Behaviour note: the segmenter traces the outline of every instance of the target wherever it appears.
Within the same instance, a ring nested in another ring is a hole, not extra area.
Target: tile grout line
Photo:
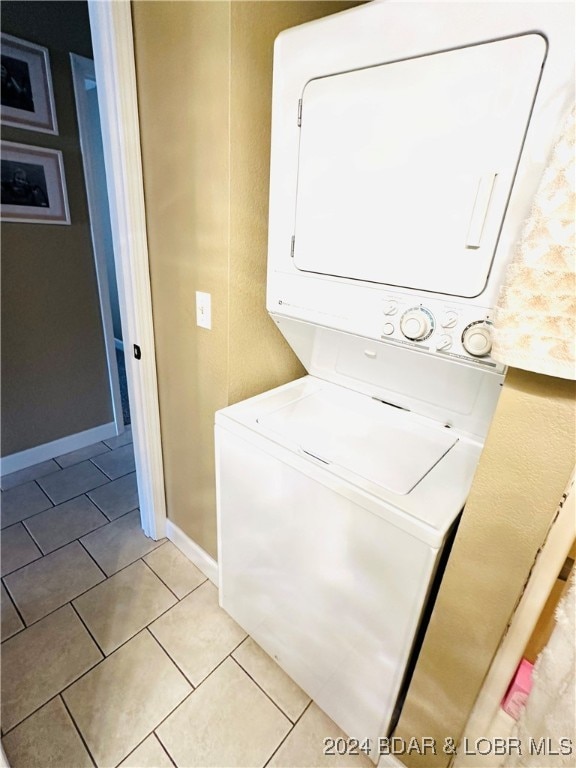
[[[170,592],[176,599],[178,604],[181,600],[178,595],[174,592],[159,574],[147,563],[145,559],[148,555],[143,555],[141,559],[143,563],[160,581]],[[161,548],[165,544],[161,544],[160,546],[155,548],[152,552],[147,554],[151,554]]]
[[[168,751],[164,745],[160,740],[157,734],[156,734],[154,730],[151,735],[156,741],[167,756],[175,768],[178,768],[177,764]]]
[[[4,582],[4,577],[2,577],[2,583],[4,587],[6,593],[15,610],[23,625],[18,631],[2,642],[3,643],[14,637],[25,629],[28,628],[21,613],[18,607],[7,586]]]
[[[159,550],[169,542],[168,538],[165,543],[162,544],[154,549],[148,554],[141,557],[143,562],[166,587],[176,598],[179,603],[191,594],[209,579],[207,577],[199,584],[184,595],[180,598],[162,577],[161,575],[157,573],[151,565],[146,562],[145,558],[154,552]]]
[[[94,768],[98,768],[96,761],[76,721],[63,696],[59,693],[58,695],[60,698],[72,722],[73,726],[76,730],[93,764]]]
[[[152,621],[145,627],[153,637],[156,642],[193,688],[195,690],[217,669],[221,666],[224,661],[246,640],[246,636],[199,682],[196,684],[192,681],[181,667],[179,663],[175,660],[167,648],[165,648],[160,639],[155,636],[151,629],[151,625],[161,618],[170,610],[176,606],[172,606],[169,609]],[[203,585],[199,585],[186,596],[187,597]],[[202,582],[203,584],[207,582]]]
[[[70,605],[95,644],[97,649],[102,654],[102,658],[46,701],[41,704],[17,723],[7,730],[2,732],[3,737],[12,731],[40,710],[44,706],[58,696],[61,696],[65,705],[64,693],[113,655],[118,650],[139,634],[147,630],[147,627],[142,629],[116,649],[108,656],[104,655],[98,644],[71,603],[65,605]],[[146,739],[148,737],[153,731],[146,735]]]
[[[53,459],[58,465],[62,469],[66,469],[101,455],[103,455],[113,450],[106,446],[106,449],[99,453],[87,458],[88,459],[82,459],[66,466],[62,466],[57,459],[62,458],[69,454],[63,454],[58,457],[54,457]],[[98,441],[103,445],[105,445],[103,441]],[[81,448],[82,449],[77,449],[78,451],[85,450]],[[69,453],[75,453],[74,452]]]
[[[295,723],[281,707],[275,702],[267,691],[263,687],[242,665],[233,655],[234,651],[230,655],[230,657],[235,663],[247,676],[267,697],[289,722],[292,728]],[[236,650],[240,646],[237,646]]]
[[[0,476],[0,491],[5,492],[21,486],[27,483],[35,481],[56,473],[62,469],[55,459],[49,459],[45,461],[54,461],[56,464],[56,469],[48,473],[26,479],[7,488],[3,488],[1,487],[3,480],[7,479],[13,474],[30,469],[46,462],[38,462],[30,467],[26,467],[21,470],[15,470],[14,472],[5,474]]]
[[[93,637],[99,648],[102,652],[105,659],[109,657],[131,640],[135,638],[139,634],[146,629],[153,623],[161,618],[180,602],[178,598],[176,596],[176,602],[163,611],[142,627],[139,628],[119,645],[108,653],[104,651]],[[92,590],[97,588],[121,572],[143,559],[139,558],[100,582],[91,587],[83,593],[73,598],[70,603],[90,633],[91,637],[93,636],[87,625],[82,619],[76,606],[72,605],[72,602]],[[163,584],[155,572],[150,568],[153,575]]]
[[[42,553],[41,557],[34,559],[36,560],[31,561],[25,565],[21,566],[6,574],[2,578],[6,576],[11,575],[33,563],[58,551],[62,549],[72,543],[77,542],[81,543],[84,548],[85,548],[81,541],[81,539],[93,533],[106,527],[106,526],[119,520],[139,508],[137,507],[125,513],[110,521],[107,517],[106,522],[93,529],[82,534],[76,538],[69,541],[57,547],[49,552],[42,552],[41,546],[34,537],[31,531],[25,526],[24,526],[27,532],[32,538],[34,542],[40,549]],[[9,528],[19,524],[20,523],[15,523],[14,525],[8,526],[1,531],[7,530]],[[58,505],[48,509],[43,511],[45,512],[49,511],[52,509],[56,509]],[[28,520],[31,518],[26,518],[25,520],[19,521],[24,524],[26,520]],[[98,509],[100,512],[106,516],[102,510]],[[78,496],[74,498],[79,498]],[[67,503],[66,501],[62,503]],[[41,512],[37,514],[42,514]],[[126,567],[128,566],[123,566]]]
[[[54,503],[47,492],[45,491],[39,483],[38,480],[42,479],[43,478],[38,478],[33,480],[33,481],[42,493],[54,507]]]
[[[73,604],[73,600],[68,603],[77,617],[86,630],[88,634],[102,655],[103,658],[95,665],[90,669],[92,669],[99,664],[108,657],[112,654],[107,655],[94,636],[78,610]]]
[[[45,493],[52,505],[52,506],[47,509],[26,517],[22,519],[28,519],[49,509],[57,507],[74,500],[84,495],[86,495],[92,491],[102,487],[112,481],[104,474],[105,482],[76,494],[69,498],[62,499],[61,501],[55,502]],[[59,471],[65,471],[64,469]]]
[[[193,692],[201,683],[195,685],[185,672],[168,651],[162,644],[158,638],[154,634],[151,629],[151,625],[158,619],[156,619],[149,623],[145,628],[160,648],[167,656],[172,663],[176,668],[182,675],[187,682],[192,686]]]
[[[118,765],[122,762],[141,746],[146,739],[151,735],[155,736],[166,753],[175,766],[177,766],[174,760],[161,741],[159,737],[155,734],[156,729],[160,727],[195,691],[195,686],[190,682],[186,676],[181,673],[192,689],[179,703],[175,705],[161,721],[149,731],[143,739],[128,753],[123,756]],[[149,626],[146,626],[135,635],[131,639],[145,632],[153,639],[160,648],[168,657],[172,663],[174,663],[165,650],[154,636],[149,630]],[[93,670],[109,656],[105,658],[92,668]],[[175,667],[180,671],[176,664]],[[115,653],[118,648],[112,653]]]
[[[281,741],[273,752],[268,759],[262,768],[266,768],[294,730],[306,712],[311,706],[314,701],[311,699],[295,722],[294,722],[292,727]]]
[[[111,577],[108,576],[92,554],[90,552],[82,541],[82,537],[77,539],[78,543],[98,568],[103,575],[105,580]],[[109,523],[99,527],[101,528],[94,529],[95,531],[103,529]],[[93,588],[98,585],[93,585],[95,586],[91,588]],[[79,597],[79,595],[75,597]],[[87,535],[89,534],[84,534]],[[99,582],[102,583],[104,582]],[[77,598],[72,598],[75,599]]]
[[[80,675],[45,701],[40,704],[32,711],[8,729],[2,731],[2,737],[10,733],[36,713],[44,706],[57,697],[62,695],[64,691],[68,690],[71,687],[79,680],[100,664],[106,657],[105,657],[94,664],[87,670]],[[96,645],[97,650],[100,650],[98,645]],[[63,696],[62,699],[64,701]]]
[[[78,539],[68,543],[71,544],[77,541],[87,553],[95,563],[103,574],[104,578],[102,581],[98,582],[72,598],[61,605],[55,608],[48,613],[41,617],[37,619],[33,622],[27,625],[25,624],[24,629],[34,626],[45,618],[51,615],[64,606],[70,604],[75,600],[80,597],[84,595],[91,590],[97,587],[103,583],[117,574],[125,570],[132,565],[134,565],[138,560],[142,559],[142,556],[131,562],[127,564],[113,573],[109,575],[107,575],[90,554],[79,539]],[[165,611],[150,622],[151,623],[162,616],[171,608],[175,606],[173,605]],[[6,590],[8,591],[8,585],[4,584]],[[43,558],[39,558],[39,559],[32,562],[38,562]],[[7,638],[5,642],[12,638]],[[59,551],[59,550],[54,550],[54,552]],[[126,644],[123,641],[122,645]],[[60,550],[64,548],[65,547],[61,547]],[[48,554],[50,555],[53,553],[52,552]],[[44,555],[46,558],[48,555]],[[24,569],[27,566],[23,566]],[[63,546],[68,546],[67,544]],[[33,563],[28,564],[32,565]],[[177,600],[179,602],[178,597]],[[12,572],[15,573],[16,571]],[[131,636],[134,637],[135,635]],[[110,652],[113,653],[114,651]]]
[[[103,571],[101,567],[90,557],[91,560],[93,560],[99,571],[103,574],[104,578],[68,600],[47,613],[41,616],[28,624],[25,621],[25,628],[31,627],[37,624],[45,618],[53,614],[58,610],[68,604],[72,604],[72,601],[80,597],[109,578]],[[12,575],[25,568],[36,563],[53,554],[53,552],[51,552],[46,555],[13,572],[8,575]],[[74,543],[78,543],[86,553],[90,556],[79,540],[74,540],[65,545],[57,550],[54,550],[54,553],[62,550],[66,547]],[[5,588],[9,593],[9,586],[5,581],[4,584]],[[11,595],[14,602],[16,604],[15,598]]]
[[[102,653],[104,658],[100,661],[103,661],[111,656],[117,651],[133,639],[144,630],[148,629],[150,625],[162,617],[178,604],[181,601],[176,597],[177,602],[170,606],[164,611],[150,621],[143,627],[137,630],[109,653],[108,654],[102,649],[76,607],[73,605],[73,601],[86,594],[90,591],[100,586],[118,574],[127,569],[131,566],[136,564],[140,560],[144,561],[142,556],[109,576],[105,575],[105,579],[91,587],[80,595],[78,595],[64,605],[70,604],[73,609]],[[155,576],[161,581],[152,569],[150,569]]]
[[[93,505],[94,504],[100,512],[106,516],[110,522],[112,522],[105,512],[87,495],[90,493],[114,481],[105,475],[106,481],[99,485],[84,491],[67,499],[65,499],[57,503],[53,502],[46,492],[42,489],[38,482],[46,477],[54,475],[65,470],[60,468],[50,475],[44,476],[30,481],[26,481],[13,488],[17,488],[30,482],[34,482],[50,503],[51,506],[45,509],[33,513],[21,519],[2,527],[1,530],[4,530],[17,524],[29,520],[38,515],[60,506],[64,504],[77,499],[85,495]],[[119,479],[135,472],[133,471],[120,476]],[[4,493],[12,489],[11,488],[1,492]],[[77,466],[76,464],[71,466]]]
[[[19,523],[29,519],[49,510],[57,506],[53,504],[49,498],[46,499],[50,502],[50,506],[45,509],[35,512],[22,518],[22,519],[1,527],[0,530],[3,531]],[[36,482],[35,480],[30,482]],[[5,493],[6,491],[1,492]]]
[[[19,566],[11,571],[2,574],[2,579],[42,558],[44,555],[38,543],[31,534],[30,532],[23,523],[25,521],[19,521],[19,522],[7,527],[2,530],[2,536],[5,535],[5,532],[21,524],[25,532],[31,538],[32,542],[36,547],[40,553],[39,556],[34,558],[28,562],[24,564]]]
[[[173,761],[171,757],[166,751],[158,738],[153,729],[126,755],[125,755],[115,767],[115,768],[119,768],[119,767],[123,761],[131,757],[143,744],[148,738],[153,737],[157,741],[158,741],[163,750],[168,756],[171,762],[176,765]]]
[[[288,717],[259,685],[253,679],[241,666],[232,655],[245,641],[250,636],[248,635],[228,654],[196,685],[193,684],[170,654],[162,644],[159,639],[155,637],[148,626],[147,630],[160,647],[186,679],[192,686],[193,690],[154,728],[153,732],[156,737],[176,766],[178,765],[174,760],[157,733],[157,729],[181,706],[224,664],[227,659],[231,659],[236,664],[240,670],[246,674],[267,697],[287,720],[290,726],[286,734],[267,760],[263,767],[267,765],[290,734],[311,704],[312,700],[309,701],[298,718],[293,722]]]
[[[131,475],[136,475],[136,471],[133,471],[121,476],[115,480],[109,480],[109,482],[89,491],[86,492],[86,494],[89,499],[96,507],[99,511],[107,517],[110,522],[112,522],[133,510],[139,508],[139,497],[137,506],[125,512],[115,518],[109,518],[107,513],[99,506],[98,502],[91,498],[88,494],[105,487],[107,485],[109,485]]]
[[[136,471],[135,468],[128,471],[114,478],[112,477],[103,469],[94,462],[93,459],[97,459],[99,456],[108,455],[108,453],[112,453],[116,450],[126,447],[127,446],[120,446],[116,449],[111,449],[106,453],[99,454],[89,458],[88,460],[101,472],[105,475],[112,481],[119,479],[124,476],[131,473]],[[126,445],[130,445],[128,442]]]
[[[71,467],[101,455],[106,454],[126,445],[133,445],[133,438],[122,445],[114,447],[110,446],[105,440],[98,441],[107,448],[100,453],[86,459],[82,459],[67,466],[62,466],[57,460],[69,454],[62,454],[57,457],[52,457],[15,471],[0,476],[0,490],[3,492],[20,486],[30,482],[34,482],[49,476],[57,472]],[[9,488],[1,488],[2,480],[10,478],[10,476],[18,472],[22,472],[44,463],[50,462],[51,460],[56,464],[56,468],[52,471],[34,478],[25,479]],[[106,438],[109,440],[115,438]],[[74,451],[69,453],[76,453]]]

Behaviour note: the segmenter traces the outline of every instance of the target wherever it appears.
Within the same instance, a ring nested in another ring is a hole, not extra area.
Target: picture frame
[[[1,184],[0,219],[5,222],[15,222],[35,224],[71,224],[66,187],[62,152],[58,150],[3,141],[0,144],[0,168]]]
[[[48,49],[42,46],[2,33],[0,37],[1,45],[0,61],[1,67],[0,120],[3,124],[24,129],[58,135],[58,130]]]

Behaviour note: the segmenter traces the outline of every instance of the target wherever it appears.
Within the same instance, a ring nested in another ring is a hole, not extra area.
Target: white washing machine
[[[306,368],[306,377],[220,411],[216,416],[220,603],[349,736],[374,742],[394,727],[450,542],[467,497],[505,372],[490,356],[490,316],[500,282],[573,89],[574,8],[568,3],[451,3],[377,2],[282,32],[275,45],[267,309]]]

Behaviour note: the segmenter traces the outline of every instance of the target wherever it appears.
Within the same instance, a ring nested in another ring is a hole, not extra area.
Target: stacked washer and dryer
[[[450,542],[466,500],[504,378],[505,368],[491,358],[491,314],[504,273],[573,90],[574,7],[569,3],[399,2],[376,2],[282,32],[275,44],[267,301],[270,316],[309,372],[305,377],[216,413],[220,604],[351,737],[377,740],[393,729]]]

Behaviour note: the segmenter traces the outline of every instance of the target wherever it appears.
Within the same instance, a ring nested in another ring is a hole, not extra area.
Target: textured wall
[[[2,126],[2,138],[8,141],[62,150],[72,222],[70,226],[12,223],[2,223],[2,452],[5,456],[110,422],[113,418],[102,329],[69,59],[69,52],[91,57],[91,38],[86,4],[79,2],[9,2],[2,5],[2,31],[49,48],[59,130],[58,136]]]
[[[396,734],[408,739],[412,736],[433,736],[441,746],[445,737],[459,738],[531,568],[536,553],[543,541],[574,466],[576,437],[576,388],[574,382],[511,369],[507,376],[453,549]],[[402,758],[406,765],[423,768],[448,765],[448,758],[440,749],[437,758],[412,756]]]
[[[265,308],[271,109],[273,46],[276,36],[284,29],[352,7],[359,3],[322,1],[318,2],[235,2],[231,3],[231,180],[229,341],[229,402],[233,403],[291,380],[306,373],[288,348]]]
[[[215,410],[305,373],[265,312],[265,299],[273,39],[282,29],[350,7],[356,3],[322,2],[245,2],[241,1],[139,2],[132,3],[138,88],[162,434],[169,518],[212,556],[217,556],[213,426]],[[212,296],[212,331],[196,328],[195,290],[208,291]]]
[[[135,42],[149,254],[167,507],[169,518],[212,555],[216,556],[216,535],[213,428],[214,410],[227,405],[228,355],[229,128],[230,11],[228,2],[137,2],[132,4]],[[212,331],[196,328],[195,293],[198,289],[212,294]]]

